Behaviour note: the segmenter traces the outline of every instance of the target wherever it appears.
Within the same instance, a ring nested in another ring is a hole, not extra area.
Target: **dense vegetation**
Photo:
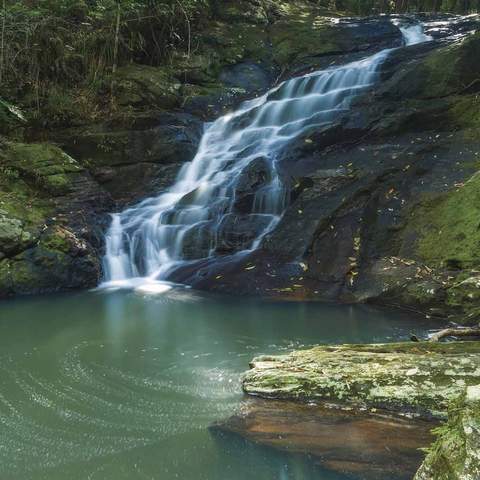
[[[196,35],[205,20],[220,16],[229,3],[225,0],[2,0],[0,34],[0,81],[3,98],[14,102],[21,98],[21,106],[36,112],[49,113],[49,103],[57,113],[60,105],[71,101],[64,89],[81,86],[81,92],[75,96],[78,109],[92,110],[92,103],[88,97],[102,95],[105,100],[115,83],[110,79],[118,66],[132,62],[151,65],[157,65],[169,62],[174,54],[180,53],[188,58],[195,50],[198,41]],[[340,13],[365,15],[371,13],[417,11],[450,11],[463,14],[479,9],[480,0],[336,0],[332,1],[323,0],[316,2],[321,6]],[[253,8],[266,12],[266,16],[278,14],[291,3],[285,0],[249,0]]]

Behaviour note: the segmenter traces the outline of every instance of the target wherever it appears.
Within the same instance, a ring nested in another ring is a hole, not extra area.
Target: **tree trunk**
[[[121,9],[120,0],[117,0],[117,10],[115,30],[114,46],[113,59],[112,71],[111,90],[112,102],[114,95],[114,77],[117,70],[118,64],[119,37],[120,33]]]
[[[5,44],[5,40],[6,18],[6,0],[3,0],[2,23],[1,31],[0,46],[0,85],[1,85],[3,81],[3,77],[5,58],[5,49],[4,51]]]
[[[452,336],[455,337],[480,337],[480,327],[474,327],[472,328],[448,328],[440,331],[431,336],[430,342],[438,342],[443,338]]]

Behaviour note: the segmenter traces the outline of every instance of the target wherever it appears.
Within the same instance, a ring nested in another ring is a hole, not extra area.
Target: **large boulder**
[[[16,294],[40,293],[96,286],[101,275],[99,257],[101,249],[101,220],[106,210],[113,208],[109,197],[78,162],[53,144],[29,144],[9,142],[2,142],[0,146],[0,298]]]
[[[305,401],[322,400],[349,405],[355,408],[381,408],[392,411],[413,414],[428,418],[445,417],[450,403],[463,394],[466,387],[480,384],[480,342],[458,342],[445,344],[421,343],[406,344],[343,345],[337,346],[321,346],[308,350],[296,351],[284,356],[265,356],[254,359],[251,364],[252,369],[246,373],[243,379],[243,389],[247,394],[269,398],[290,399]]]
[[[346,475],[371,480],[396,479],[411,479],[419,467],[415,480],[472,480],[478,478],[480,470],[480,427],[479,423],[480,387],[480,342],[441,343],[421,342],[365,345],[342,345],[320,346],[276,356],[262,356],[254,359],[243,378],[243,389],[250,396],[233,416],[212,426],[212,432],[239,435],[247,440],[293,454],[302,454],[322,467]],[[439,438],[429,449],[421,467],[423,456],[419,449],[425,450],[433,441],[432,430]],[[438,429],[439,419],[445,420],[448,414],[448,421]]]

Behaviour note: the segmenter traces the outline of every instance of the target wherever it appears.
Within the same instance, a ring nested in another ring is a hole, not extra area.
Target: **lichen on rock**
[[[480,383],[480,342],[462,342],[451,344],[433,344],[429,343],[321,346],[308,350],[293,352],[287,355],[271,357],[267,356],[255,358],[252,363],[252,370],[246,373],[243,382],[244,391],[248,394],[274,398],[307,400],[325,400],[353,405],[359,408],[379,408],[427,417],[444,417],[451,401],[461,395],[466,387]]]

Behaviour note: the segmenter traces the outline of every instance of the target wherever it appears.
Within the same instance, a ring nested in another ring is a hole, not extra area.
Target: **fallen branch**
[[[455,337],[480,337],[480,325],[479,327],[463,328],[447,328],[436,333],[431,336],[429,340],[431,342],[439,342],[443,338],[452,336]]]

